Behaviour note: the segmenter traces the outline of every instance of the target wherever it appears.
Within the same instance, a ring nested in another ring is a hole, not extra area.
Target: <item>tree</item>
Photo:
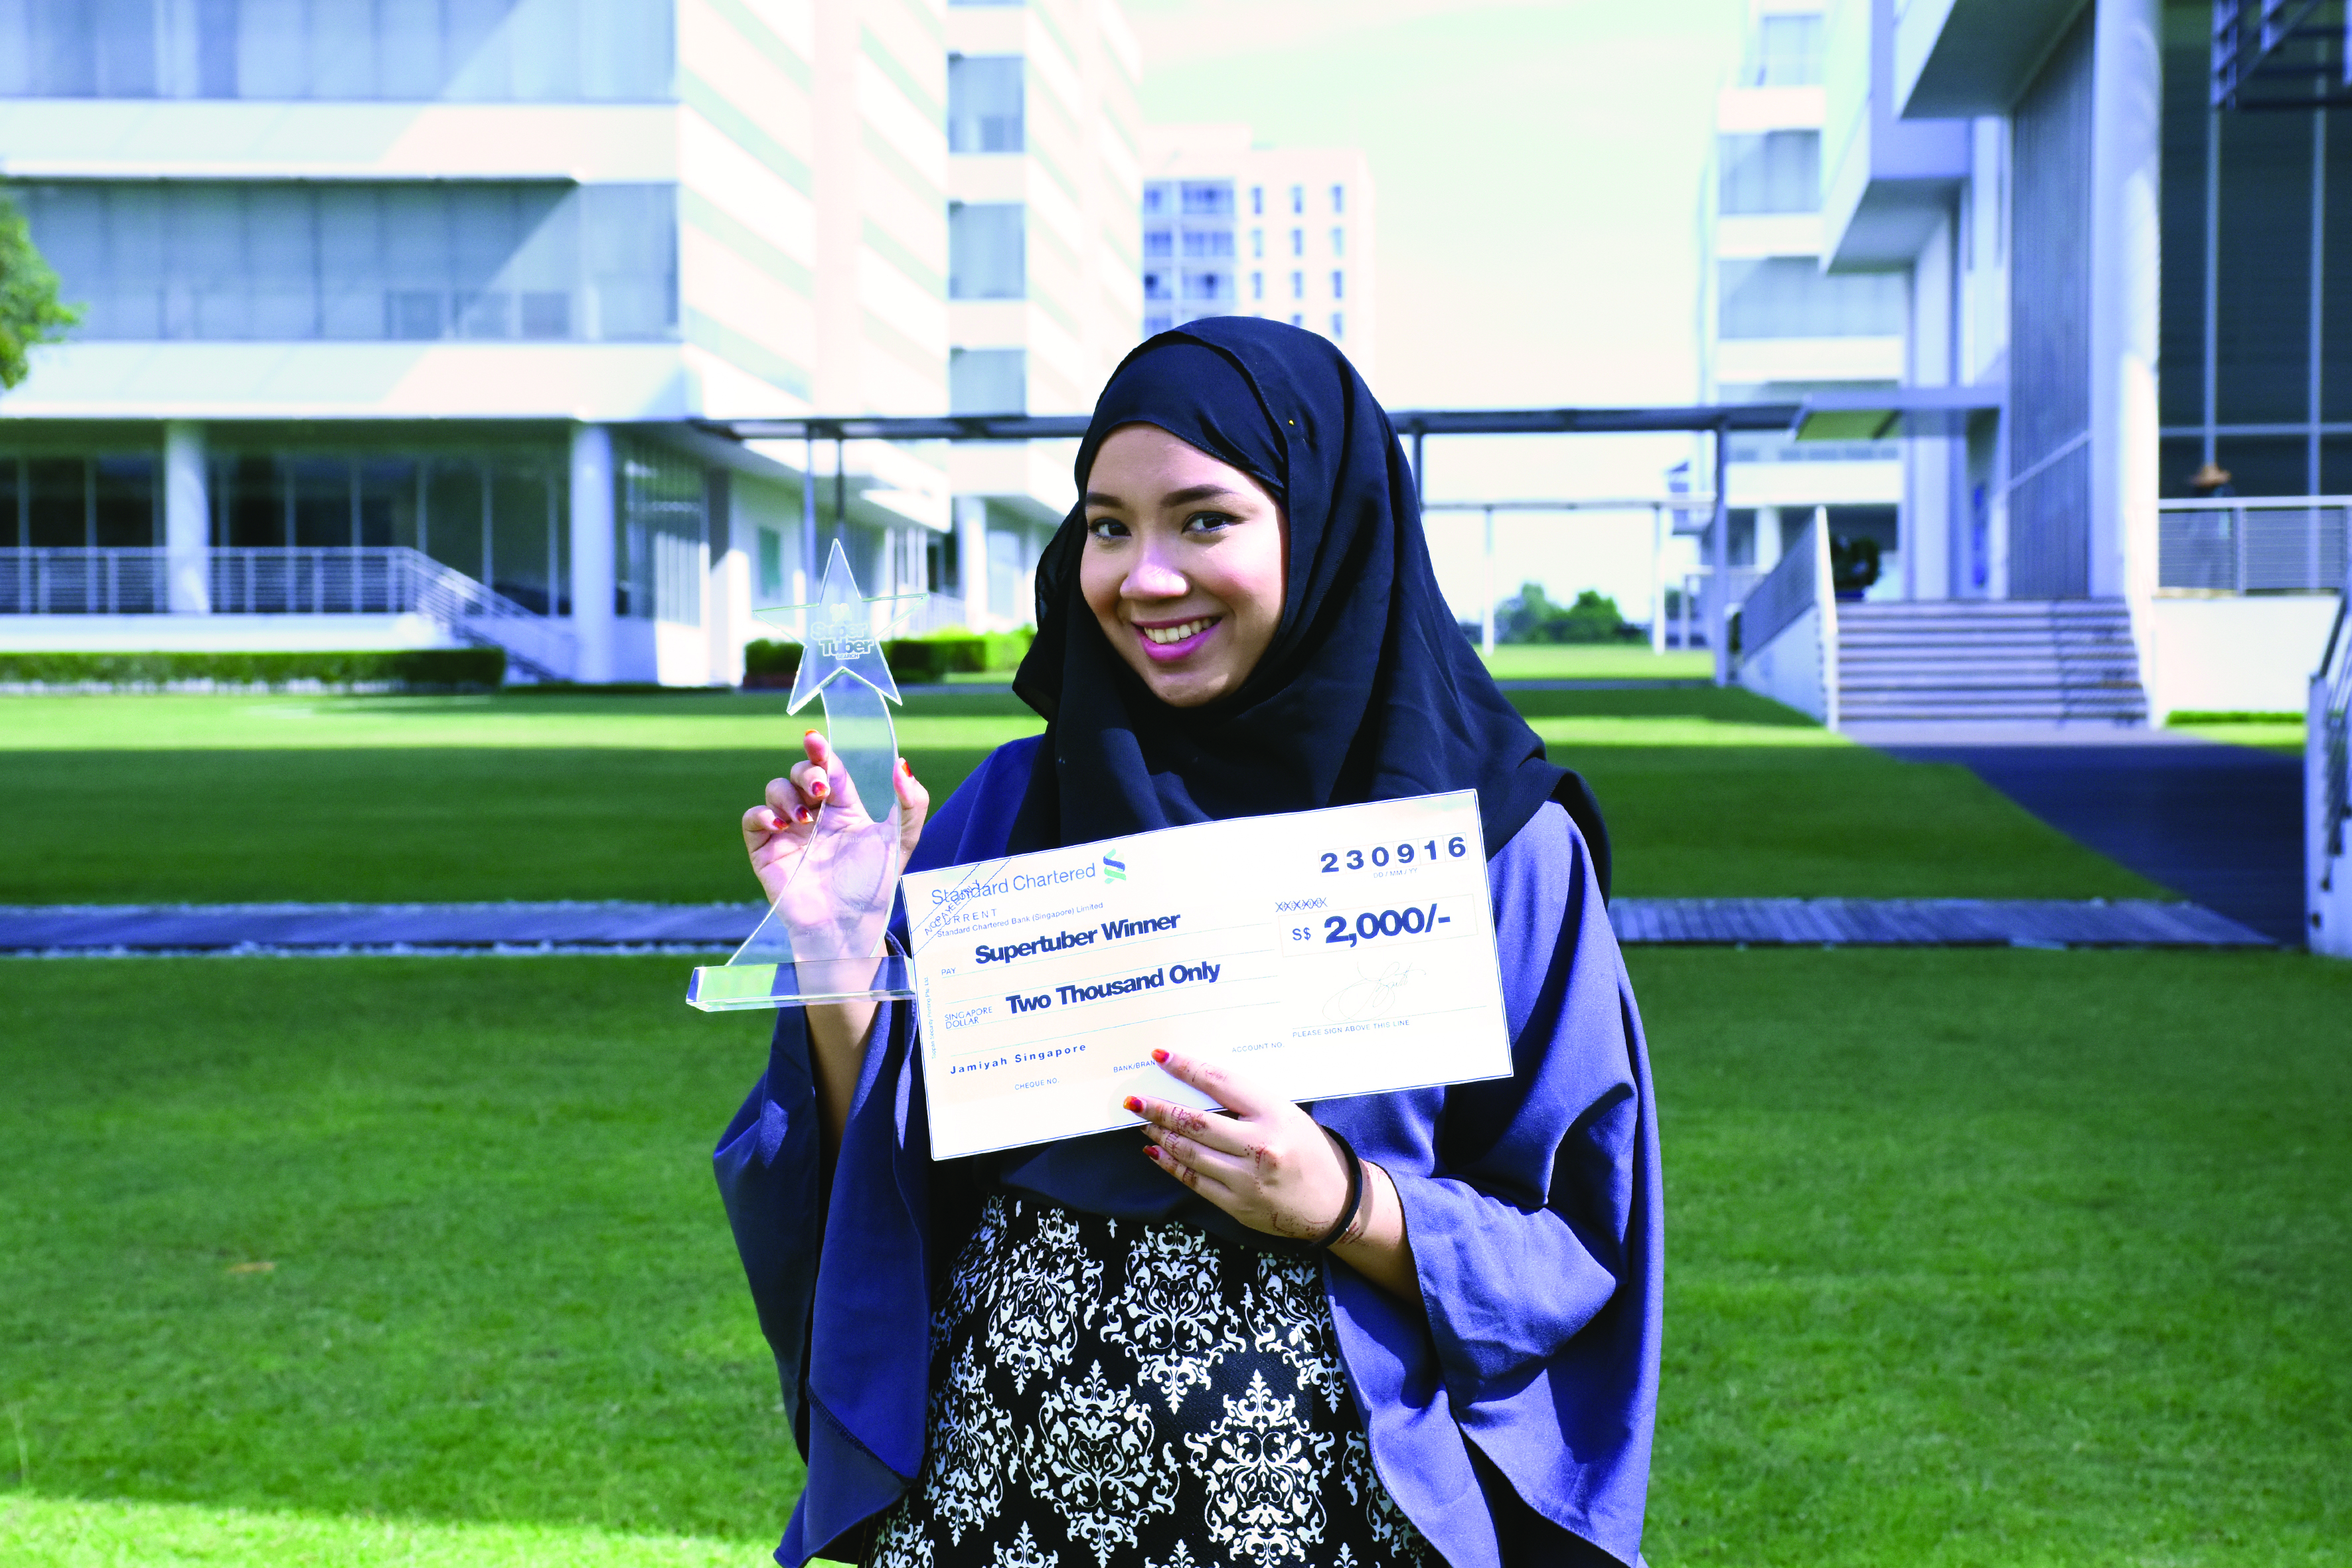
[[[14,388],[29,374],[28,350],[37,344],[59,342],[80,319],[80,310],[59,302],[58,277],[34,247],[25,216],[4,195],[0,195],[0,389]]]
[[[1497,604],[1496,616],[1497,640],[1508,643],[1599,643],[1622,639],[1632,635],[1612,598],[1590,588],[1580,593],[1573,605],[1550,603],[1540,584],[1527,582],[1518,595]]]

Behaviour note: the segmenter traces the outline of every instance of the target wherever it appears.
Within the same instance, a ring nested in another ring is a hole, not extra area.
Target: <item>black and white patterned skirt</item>
[[[870,1568],[1433,1568],[1438,1561],[1378,1480],[1344,1375],[1319,1268],[1171,1223],[1118,1222],[1027,1196],[992,1196],[934,1316],[927,1458],[918,1486],[881,1519]]]

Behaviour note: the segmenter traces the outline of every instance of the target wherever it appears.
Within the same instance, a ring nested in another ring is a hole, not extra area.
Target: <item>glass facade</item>
[[[161,542],[160,493],[156,458],[150,452],[121,452],[83,456],[26,456],[0,454],[0,545],[39,548],[150,547]]]
[[[2164,496],[2190,495],[2189,479],[2207,460],[2219,463],[2241,496],[2352,492],[2352,114],[2337,111],[2214,114],[2207,105],[2205,37],[2178,26],[2168,33],[2164,72],[2159,407],[2164,437],[2159,482]]]
[[[77,336],[88,340],[437,341],[662,341],[677,335],[676,188],[661,184],[579,186],[554,183],[320,183],[94,182],[18,185],[9,192],[26,215],[35,240],[59,275],[63,295],[88,307]]]
[[[1813,131],[1783,131],[1755,134],[1724,135],[1718,138],[1719,211],[1726,215],[1806,213],[1817,210],[1820,205],[1820,133]]]
[[[162,99],[523,101],[644,101],[674,98],[674,21],[669,0],[0,0],[0,97]]]
[[[1024,60],[1018,56],[950,56],[948,62],[948,132],[950,152],[955,153],[1007,153],[1024,150]]]
[[[569,549],[564,466],[560,454],[506,453],[412,456],[231,451],[212,454],[208,473],[212,543],[221,548],[403,546],[417,550],[538,614],[568,614]]]
[[[1719,261],[1720,309],[1717,335],[1724,339],[1800,338],[1902,335],[1906,329],[1908,279],[1903,273],[1823,274],[1811,258]]]
[[[643,440],[615,442],[616,612],[624,616],[699,626],[707,556],[708,493],[705,470],[693,459]]]

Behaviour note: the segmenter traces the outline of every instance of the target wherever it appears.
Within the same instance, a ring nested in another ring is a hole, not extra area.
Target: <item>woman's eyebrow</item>
[[[1170,492],[1163,497],[1161,504],[1166,508],[1172,508],[1206,500],[1226,499],[1242,500],[1241,493],[1218,484],[1207,483]]]
[[[1126,510],[1127,502],[1119,497],[1103,492],[1088,491],[1084,498],[1082,505],[1087,508],[1097,507],[1115,510]]]

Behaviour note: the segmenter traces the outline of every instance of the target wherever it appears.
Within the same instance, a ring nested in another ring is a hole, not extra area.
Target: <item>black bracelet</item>
[[[1317,1252],[1326,1251],[1344,1237],[1359,1219],[1366,1194],[1364,1163],[1346,1139],[1335,1131],[1324,1128],[1327,1136],[1339,1146],[1347,1162],[1349,1173],[1348,1195],[1339,1218],[1324,1235],[1310,1244],[1310,1250]]]

